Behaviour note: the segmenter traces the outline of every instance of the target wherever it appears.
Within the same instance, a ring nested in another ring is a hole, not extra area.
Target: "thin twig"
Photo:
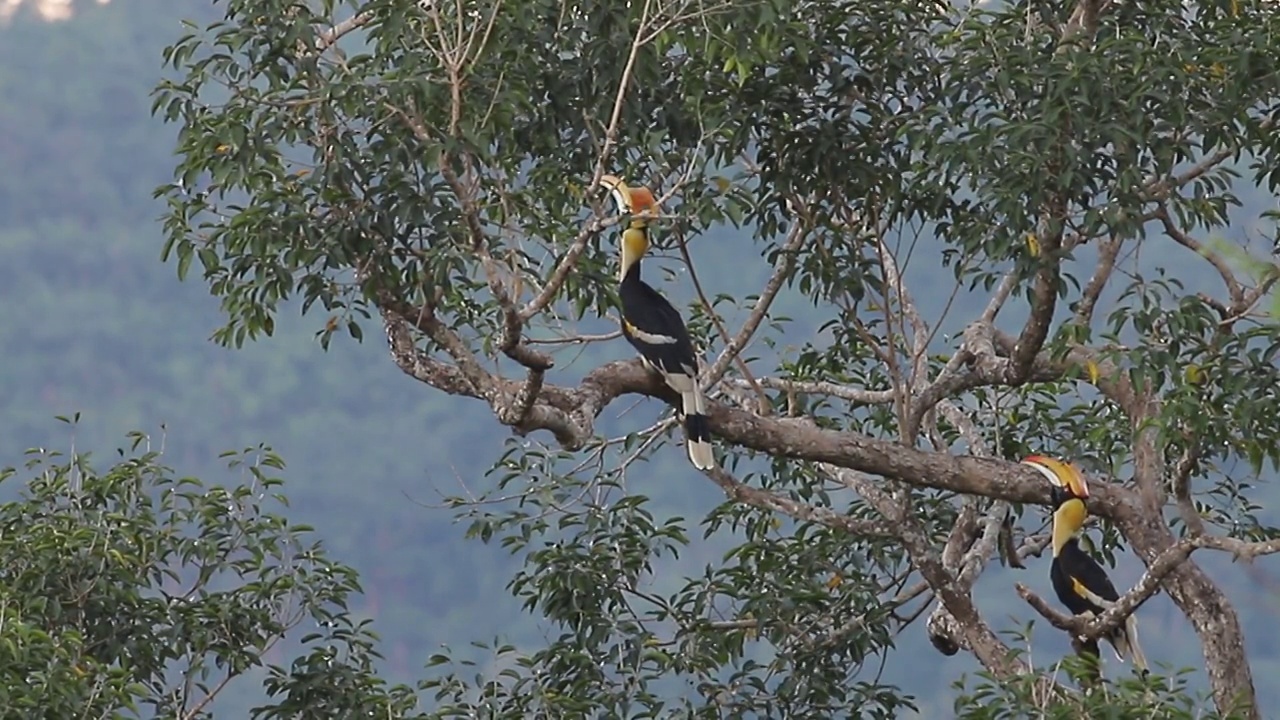
[[[682,233],[677,233],[677,245],[690,274],[690,278],[700,302],[708,317],[716,328],[727,349],[732,342],[727,330],[703,289],[688,251],[686,241]],[[745,362],[741,359],[740,355],[734,354],[731,358],[747,381],[751,384],[757,395],[759,406],[758,412],[763,415],[769,414],[771,406],[767,395],[756,381]],[[705,387],[709,388],[712,383],[706,383]]]
[[[726,347],[704,376],[705,387],[711,387],[722,377],[731,362],[735,360],[746,347],[766,315],[778,292],[790,276],[796,255],[809,235],[803,223],[797,220],[793,224],[785,241],[780,249],[773,273],[758,297],[750,314],[734,337],[726,342]],[[712,315],[712,309],[707,305],[706,311]],[[686,253],[686,262],[690,261]],[[684,246],[682,241],[681,246],[683,252]]]

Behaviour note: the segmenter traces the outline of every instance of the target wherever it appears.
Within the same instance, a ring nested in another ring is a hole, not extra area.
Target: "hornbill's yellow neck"
[[[1084,501],[1077,497],[1068,497],[1056,509],[1053,516],[1052,539],[1052,555],[1056,558],[1062,550],[1077,534],[1087,518],[1087,511]]]
[[[603,175],[600,180],[610,191],[617,204],[619,213],[631,216],[629,224],[622,234],[620,254],[619,280],[624,279],[630,270],[639,263],[649,247],[646,215],[654,209],[656,203],[652,192],[642,187],[631,188],[620,178],[610,175]]]

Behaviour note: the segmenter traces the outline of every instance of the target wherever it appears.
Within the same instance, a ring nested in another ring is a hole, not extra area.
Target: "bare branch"
[[[958,391],[958,389],[932,387],[941,383],[946,379],[954,379],[962,376],[962,367],[974,359],[974,354],[962,346],[948,361],[932,384],[924,389],[922,395],[923,401],[918,401],[912,413],[922,418],[939,400]],[[966,328],[966,335],[974,328],[991,328],[997,315],[1017,284],[1018,274],[1016,270],[1007,271],[979,319]]]
[[[817,523],[856,536],[869,536],[897,537],[895,524],[887,520],[860,519],[835,512],[828,508],[806,504],[771,492],[744,484],[718,466],[702,472],[719,486],[730,499],[759,508],[781,513],[798,520]]]
[[[1017,270],[1011,270],[1005,274],[980,318],[978,322],[988,324],[992,323],[1017,284],[1018,278]]]
[[[755,379],[760,386],[789,393],[830,396],[861,405],[878,405],[893,402],[894,394],[893,390],[871,390],[837,383],[822,381],[803,381],[766,377]],[[723,381],[728,384],[750,389],[750,385],[747,381],[729,377]]]
[[[1181,230],[1172,219],[1166,208],[1162,205],[1156,210],[1156,217],[1161,223],[1167,235],[1176,242],[1204,257],[1218,272],[1226,285],[1231,301],[1231,307],[1236,308],[1244,307],[1245,303],[1243,290],[1226,261],[1217,253],[1207,248],[1197,240]]]
[[[606,130],[604,146],[601,150],[597,165],[587,192],[592,192],[598,186],[611,157],[617,141],[618,130],[628,86],[632,77],[640,49],[646,42],[645,34],[651,14],[652,0],[645,0],[639,24],[632,41],[615,96],[609,124]]]
[[[1015,583],[1015,589],[1019,596],[1051,624],[1056,628],[1070,633],[1074,636],[1081,635],[1084,627],[1088,621],[1088,616],[1073,616],[1059,611],[1025,585],[1021,583]]]
[[[996,332],[990,324],[979,321],[968,326],[964,331],[962,344],[935,380],[919,391],[912,405],[912,410],[903,432],[904,439],[917,437],[925,415],[943,399],[979,387],[1009,384],[1009,378],[1012,373],[1012,361],[1008,358],[1017,343],[1011,337]],[[1026,381],[1044,382],[1062,379],[1068,368],[1037,360],[1028,367]],[[997,353],[997,339],[1008,338],[1008,342],[999,344],[1004,356]]]
[[[1151,180],[1143,191],[1143,198],[1150,201],[1165,201],[1178,190],[1221,164],[1234,155],[1234,151],[1223,149],[1205,158],[1183,173],[1167,179]],[[1262,127],[1269,127],[1270,121],[1264,121]]]
[[[1196,467],[1199,459],[1199,447],[1194,441],[1186,448],[1172,470],[1171,491],[1179,510],[1180,515],[1189,533],[1193,535],[1202,535],[1206,533],[1206,528],[1204,522],[1196,508],[1190,494],[1190,478]]]
[[[1275,285],[1280,279],[1280,266],[1271,264],[1258,286],[1246,292],[1241,307],[1231,309],[1233,310],[1218,324],[1225,329],[1229,329],[1233,323],[1251,314],[1259,302]]]
[[[895,505],[892,497],[885,489],[878,486],[872,479],[851,470],[827,463],[819,463],[816,468],[836,482],[859,494],[888,519],[892,521],[898,521],[902,519],[900,508]]]
[[[1075,322],[1085,326],[1091,324],[1096,304],[1111,277],[1118,254],[1123,244],[1123,240],[1119,236],[1113,235],[1101,245],[1098,263],[1088,284],[1082,293],[1081,298],[1076,307],[1075,316]]]
[[[321,53],[334,45],[344,36],[365,25],[373,19],[374,15],[372,11],[366,10],[337,23],[329,29],[320,33],[316,40],[315,47],[315,53]]]
[[[809,235],[802,221],[795,220],[783,245],[779,251],[773,273],[758,297],[750,314],[734,337],[728,341],[719,356],[705,374],[703,382],[706,387],[711,387],[723,376],[729,365],[746,347],[766,315],[778,292],[790,276],[796,255]],[[713,312],[708,306],[707,312]]]
[[[600,334],[589,334],[571,335],[566,337],[546,338],[532,338],[525,340],[529,344],[560,345],[571,344],[573,345],[607,341],[622,337],[621,329]]]
[[[1234,558],[1249,560],[1259,556],[1280,553],[1280,540],[1252,542],[1212,535],[1197,535],[1179,541],[1164,551],[1153,561],[1135,586],[1095,617],[1081,616],[1071,617],[1055,611],[1028,589],[1020,584],[1016,586],[1019,595],[1056,627],[1088,639],[1100,638],[1123,624],[1128,617],[1159,590],[1164,579],[1190,557],[1196,549],[1211,548],[1233,553]]]
[[[541,290],[520,310],[519,315],[522,322],[527,322],[540,313],[554,300],[570,275],[576,268],[591,239],[604,228],[612,223],[605,223],[597,213],[579,232]]]
[[[903,442],[914,442],[919,430],[919,422],[912,422],[912,408],[914,395],[927,381],[925,370],[928,343],[930,335],[928,326],[921,318],[913,298],[906,288],[896,258],[884,242],[878,227],[875,232],[876,248],[886,287],[885,296],[886,327],[892,328],[894,318],[889,314],[890,300],[896,300],[901,313],[898,319],[899,333],[905,344],[906,332],[904,317],[911,324],[913,341],[910,352],[911,366],[910,381],[904,381],[896,367],[896,354],[893,350],[889,350],[889,357],[895,360],[891,365],[892,375],[896,378],[897,402]]]

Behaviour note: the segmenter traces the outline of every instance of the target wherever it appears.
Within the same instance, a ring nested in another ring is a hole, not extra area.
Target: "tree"
[[[377,0],[355,4],[228,0],[226,21],[181,37],[165,55],[180,77],[159,86],[153,109],[181,126],[177,180],[157,192],[168,201],[166,254],[184,277],[197,258],[228,319],[216,338],[233,346],[271,332],[282,302],[325,308],[322,344],[343,327],[358,339],[370,324],[385,331],[394,363],[432,390],[487,403],[497,421],[524,439],[494,465],[508,510],[468,504],[478,534],[528,556],[511,589],[564,633],[481,687],[447,674],[433,681],[455,709],[479,701],[497,717],[603,713],[642,716],[682,697],[690,714],[783,716],[848,710],[890,716],[908,699],[860,671],[922,614],[940,651],[972,653],[1007,706],[967,694],[971,716],[1035,699],[1063,715],[1152,702],[1154,689],[1082,694],[1029,667],[973,604],[972,587],[1003,544],[1007,563],[1039,553],[1046,540],[1030,507],[1049,503],[1048,484],[1013,460],[1030,449],[1080,460],[1096,475],[1089,509],[1103,520],[1107,548],[1127,547],[1148,566],[1147,576],[1108,614],[1083,625],[1027,594],[1052,622],[1096,638],[1157,591],[1168,593],[1197,633],[1218,712],[1260,716],[1237,611],[1191,556],[1210,547],[1250,558],[1280,550],[1276,529],[1257,521],[1251,499],[1266,465],[1280,465],[1275,329],[1254,317],[1276,276],[1243,282],[1207,236],[1258,220],[1231,216],[1241,191],[1277,185],[1278,16],[1272,3],[1151,1],[956,5],[916,0],[811,3],[662,0],[610,3]],[[693,332],[712,353],[703,376],[722,467],[704,474],[728,499],[704,512],[703,532],[733,539],[735,550],[703,575],[676,582],[654,570],[661,557],[691,545],[687,520],[653,515],[646,497],[621,490],[635,458],[663,453],[672,423],[609,439],[603,411],[628,395],[675,400],[636,360],[604,362],[582,373],[560,351],[607,341],[615,299],[611,254],[616,227],[598,180],[609,171],[654,187],[666,213],[659,233],[697,281]],[[701,251],[745,269],[747,239],[769,276],[760,288],[721,290],[736,279],[691,262]],[[698,241],[729,225],[743,249],[717,251]],[[1222,276],[1221,292],[1189,283],[1200,264]]]
[[[374,672],[376,636],[345,610],[348,599],[360,592],[354,571],[328,558],[307,527],[289,522],[271,510],[279,502],[281,459],[265,446],[225,454],[230,468],[241,475],[239,484],[217,485],[173,474],[147,436],[135,432],[115,463],[104,470],[84,454],[31,449],[22,467],[0,469],[0,482],[21,483],[22,497],[0,505],[0,549],[6,557],[0,585],[0,656],[4,657],[0,695],[6,716],[209,718],[216,698],[237,678],[257,678],[272,701],[254,709],[254,718],[388,716],[404,717],[417,704],[412,688],[389,685]],[[299,652],[287,665],[270,664],[286,648]]]

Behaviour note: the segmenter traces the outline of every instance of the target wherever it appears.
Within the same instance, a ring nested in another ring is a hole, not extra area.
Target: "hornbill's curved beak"
[[[1089,498],[1087,482],[1083,474],[1073,464],[1057,459],[1039,455],[1030,455],[1020,462],[1037,470],[1056,487],[1063,488],[1076,498]]]

